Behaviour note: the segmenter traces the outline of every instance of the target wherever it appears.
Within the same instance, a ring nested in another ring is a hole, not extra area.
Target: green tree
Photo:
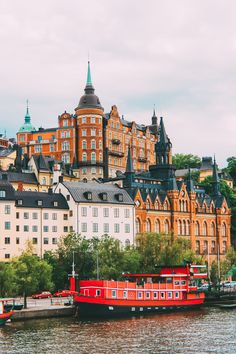
[[[196,155],[190,154],[186,154],[178,153],[174,155],[173,154],[172,162],[173,160],[173,165],[175,165],[176,169],[194,168],[198,168],[199,167],[201,163],[201,158]]]
[[[228,173],[229,173],[233,180],[235,186],[236,184],[236,157],[232,156],[227,159],[228,164],[226,169]]]
[[[0,263],[0,297],[9,297],[17,295],[16,286],[16,274],[14,268],[13,268],[11,263]]]

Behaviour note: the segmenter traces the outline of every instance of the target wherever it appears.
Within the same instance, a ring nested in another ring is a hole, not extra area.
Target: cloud
[[[127,119],[136,120],[140,123],[150,123],[153,105],[156,104],[159,115],[164,115],[168,133],[173,143],[174,152],[192,152],[199,155],[211,155],[215,153],[220,166],[224,164],[227,157],[235,154],[235,124],[236,102],[234,96],[235,88],[236,34],[235,15],[236,5],[234,1],[227,0],[223,2],[214,0],[199,1],[191,0],[168,1],[152,0],[142,2],[122,0],[116,1],[105,0],[84,2],[79,0],[42,0],[38,5],[28,0],[1,1],[0,8],[0,32],[1,54],[0,76],[1,84],[0,126],[1,130],[7,129],[8,135],[14,135],[24,118],[26,98],[30,99],[30,108],[33,125],[38,126],[56,126],[57,116],[65,110],[73,112],[83,92],[86,75],[86,64],[89,52],[92,69],[92,78],[98,95],[106,111],[110,110],[111,105],[116,104],[119,110]]]

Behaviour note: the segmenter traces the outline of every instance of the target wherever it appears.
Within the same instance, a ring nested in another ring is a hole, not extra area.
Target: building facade
[[[107,234],[119,240],[125,245],[129,245],[134,243],[135,236],[134,225],[135,216],[134,213],[134,202],[127,192],[115,185],[107,185],[95,182],[90,182],[86,183],[82,182],[64,182],[60,178],[61,182],[55,187],[55,193],[61,193],[66,199],[70,209],[70,212],[73,216],[73,228],[75,232],[87,238],[98,237]]]
[[[89,180],[95,178],[112,177],[116,176],[117,171],[124,172],[126,164],[128,150],[128,146],[132,145],[131,151],[135,170],[140,171],[147,171],[150,164],[155,163],[155,153],[154,149],[157,138],[158,126],[155,110],[149,126],[141,125],[134,122],[130,122],[120,117],[116,106],[112,106],[110,114],[104,114],[104,110],[92,84],[90,68],[90,64],[88,63],[87,81],[84,94],[80,99],[73,115],[65,112],[58,117],[58,127],[46,129],[40,128],[37,130],[32,126],[28,106],[24,123],[19,130],[17,134],[17,142],[28,156],[37,155],[51,156],[56,160],[61,160],[66,164],[70,164],[73,168],[73,172],[77,178]]]

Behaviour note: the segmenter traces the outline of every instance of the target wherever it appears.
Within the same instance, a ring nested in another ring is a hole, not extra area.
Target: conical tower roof
[[[25,118],[24,124],[20,127],[19,132],[29,132],[34,131],[36,130],[34,126],[31,123],[31,118],[29,113],[28,100],[27,101],[27,106]]]

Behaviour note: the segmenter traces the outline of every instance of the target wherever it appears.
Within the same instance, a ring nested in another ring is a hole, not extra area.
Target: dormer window
[[[85,198],[88,200],[92,200],[92,193],[89,191],[88,191],[84,193]]]
[[[103,201],[107,201],[107,193],[100,193],[100,197]]]
[[[58,202],[56,201],[53,202],[54,207],[57,207],[58,206]]]
[[[123,194],[120,193],[116,195],[116,197],[119,202],[123,202]]]
[[[0,190],[0,198],[5,198],[6,196],[6,191],[2,190]]]
[[[21,200],[17,200],[17,204],[20,205],[24,204],[23,203],[23,201]]]
[[[37,206],[42,206],[43,204],[42,200],[38,200],[37,204],[39,205]]]

